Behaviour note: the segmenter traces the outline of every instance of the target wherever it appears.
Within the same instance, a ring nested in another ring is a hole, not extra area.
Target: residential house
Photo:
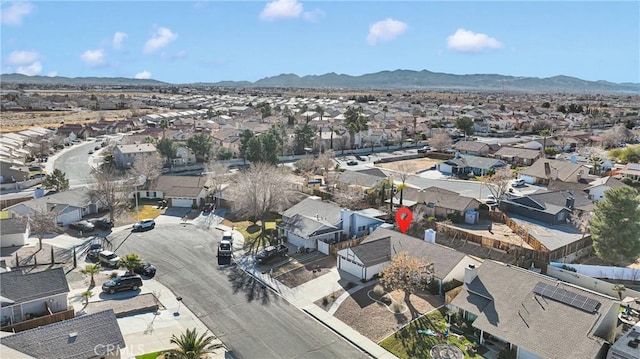
[[[635,359],[640,358],[640,322],[637,322],[631,329],[627,331],[612,344],[607,355],[606,359]]]
[[[528,166],[532,164],[542,156],[540,151],[522,148],[503,146],[494,154],[495,158],[500,159],[511,165],[516,166]]]
[[[7,348],[35,358],[94,359],[116,359],[129,357],[126,353],[126,344],[119,326],[113,308],[95,313],[87,314],[63,321],[42,326],[11,335],[2,338],[2,347],[1,352],[6,355]]]
[[[640,163],[628,163],[625,167],[617,171],[617,175],[618,173],[623,179],[627,178],[634,181],[640,181]]]
[[[89,187],[80,187],[25,201],[5,208],[12,216],[18,216],[27,217],[35,212],[42,213],[53,212],[56,214],[55,223],[59,225],[67,225],[72,222],[78,221],[88,214],[98,213],[102,207],[101,202],[91,196]]]
[[[85,127],[83,124],[64,124],[56,129],[56,134],[68,140],[64,142],[71,142],[75,141],[79,138],[86,138]]]
[[[322,201],[319,197],[308,197],[282,213],[282,221],[278,226],[279,236],[287,239],[288,242],[298,247],[314,248],[325,254],[330,252],[329,245],[337,243],[341,241],[359,237],[370,233],[376,228],[384,223],[384,221],[364,211],[360,212],[354,212],[347,209],[343,209],[334,204]]]
[[[609,176],[599,178],[589,183],[588,187],[584,190],[588,193],[588,198],[593,201],[597,202],[605,199],[605,192],[613,188],[623,187],[627,185],[613,177]]]
[[[462,196],[458,193],[437,187],[430,187],[423,189],[417,189],[406,186],[402,192],[403,201],[402,205],[411,208],[416,213],[423,213],[425,217],[450,218],[458,217],[463,218],[468,211],[477,211],[481,203],[477,199],[470,197]],[[394,197],[394,203],[399,205],[400,191]]]
[[[28,168],[23,165],[25,164],[17,160],[3,157],[0,157],[0,183],[8,183],[24,181],[29,177],[29,173]]]
[[[479,261],[468,256],[464,253],[428,240],[426,232],[424,240],[400,233],[389,228],[379,227],[357,246],[342,249],[337,252],[337,268],[365,280],[369,280],[382,271],[388,265],[395,255],[401,252],[407,252],[412,256],[421,258],[431,265],[431,279],[437,281],[440,287],[445,283],[454,280],[463,281],[465,268],[469,265],[480,265]]]
[[[450,309],[461,313],[477,332],[480,344],[491,344],[495,348],[507,347],[515,350],[517,359],[541,358],[571,358],[590,359],[603,358],[607,351],[609,343],[615,340],[619,305],[615,299],[521,268],[492,261],[486,261],[479,266],[466,268],[463,288],[449,304]]]
[[[565,161],[542,158],[539,159],[529,167],[523,169],[518,172],[518,178],[524,179],[526,183],[533,184],[548,184],[550,180],[556,179],[565,182],[578,182],[589,174],[589,168],[585,164],[573,163]]]
[[[486,143],[475,141],[459,141],[452,147],[462,154],[467,154],[479,156],[484,156],[489,154],[493,152],[491,146]]]
[[[352,171],[348,170],[341,173],[339,177],[337,182],[337,186],[341,188],[357,188],[362,191],[363,194],[368,190],[377,186],[381,182],[386,180],[386,177],[381,177],[369,174],[365,172],[357,171]]]
[[[203,205],[210,193],[211,187],[211,182],[207,176],[180,176],[162,175],[150,183],[148,190],[139,192],[141,198],[162,198],[168,200],[168,205],[174,207],[190,207]]]
[[[136,161],[140,160],[144,160],[148,158],[157,153],[156,148],[153,144],[149,143],[144,143],[140,144],[136,144],[118,145],[114,148],[114,158],[118,166],[125,168],[130,168]]]
[[[13,271],[0,273],[0,295],[2,299],[1,309],[2,331],[20,331],[28,329],[44,324],[40,318],[47,317],[50,321],[59,321],[73,317],[73,308],[69,305],[67,297],[70,291],[63,267],[50,270],[26,273],[19,271]],[[1,341],[5,344],[5,337]]]
[[[176,150],[176,158],[171,159],[171,164],[174,166],[178,166],[191,165],[196,164],[196,157],[194,153],[190,148],[183,146],[178,146]]]
[[[30,235],[30,229],[27,221],[23,221],[16,218],[7,218],[5,219],[0,219],[0,247],[4,248],[6,247],[19,246],[23,246],[26,242]]]
[[[495,171],[508,165],[502,160],[494,158],[483,157],[466,155],[467,156],[458,156],[454,158],[446,160],[438,164],[437,167],[439,171],[446,174],[450,174],[460,176],[474,174],[472,175],[483,176],[493,171]]]
[[[594,204],[583,194],[578,192],[567,190],[538,192],[524,196],[517,197],[513,196],[505,198],[500,202],[500,207],[504,212],[517,214],[529,218],[546,223],[553,224],[560,224],[569,223],[573,212],[580,213],[585,212],[589,212],[595,209]]]

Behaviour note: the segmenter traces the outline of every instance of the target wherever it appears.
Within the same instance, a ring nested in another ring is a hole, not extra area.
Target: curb
[[[338,335],[367,355],[371,358],[377,358],[364,348],[352,340],[347,336],[346,336],[339,331],[335,329],[306,309],[305,308],[301,308],[306,314],[313,318],[327,328]]]

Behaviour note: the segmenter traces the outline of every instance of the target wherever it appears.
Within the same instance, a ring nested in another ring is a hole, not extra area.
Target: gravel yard
[[[368,296],[368,292],[372,290],[375,285],[375,283],[355,293],[345,300],[335,314],[335,317],[339,319],[366,337],[376,342],[380,341],[397,330],[399,326],[404,324],[411,320],[411,316],[409,311],[401,314],[395,314],[389,311],[386,306],[380,303],[376,302]],[[417,295],[411,295],[410,300],[411,306],[417,311],[424,314],[442,305],[443,301],[440,297],[424,293]],[[390,294],[395,300],[404,301],[404,293],[399,291],[395,291]],[[374,298],[375,294],[371,293]]]

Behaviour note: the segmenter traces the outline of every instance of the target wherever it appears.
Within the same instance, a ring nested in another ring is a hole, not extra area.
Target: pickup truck
[[[219,245],[218,248],[217,256],[218,260],[218,265],[226,265],[231,264],[233,248],[232,250],[232,244],[230,241],[226,240],[222,240]]]
[[[265,247],[262,251],[258,252],[255,256],[255,258],[258,264],[263,264],[269,262],[269,261],[278,257],[284,257],[288,252],[288,248],[283,244],[276,244],[278,245]]]

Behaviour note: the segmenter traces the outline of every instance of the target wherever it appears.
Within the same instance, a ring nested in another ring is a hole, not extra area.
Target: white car
[[[155,221],[152,219],[144,219],[139,222],[134,224],[133,225],[133,229],[134,231],[139,230],[144,230],[153,229],[155,226]]]
[[[492,205],[497,204],[497,201],[494,195],[488,195],[485,201],[486,204],[488,205]]]

